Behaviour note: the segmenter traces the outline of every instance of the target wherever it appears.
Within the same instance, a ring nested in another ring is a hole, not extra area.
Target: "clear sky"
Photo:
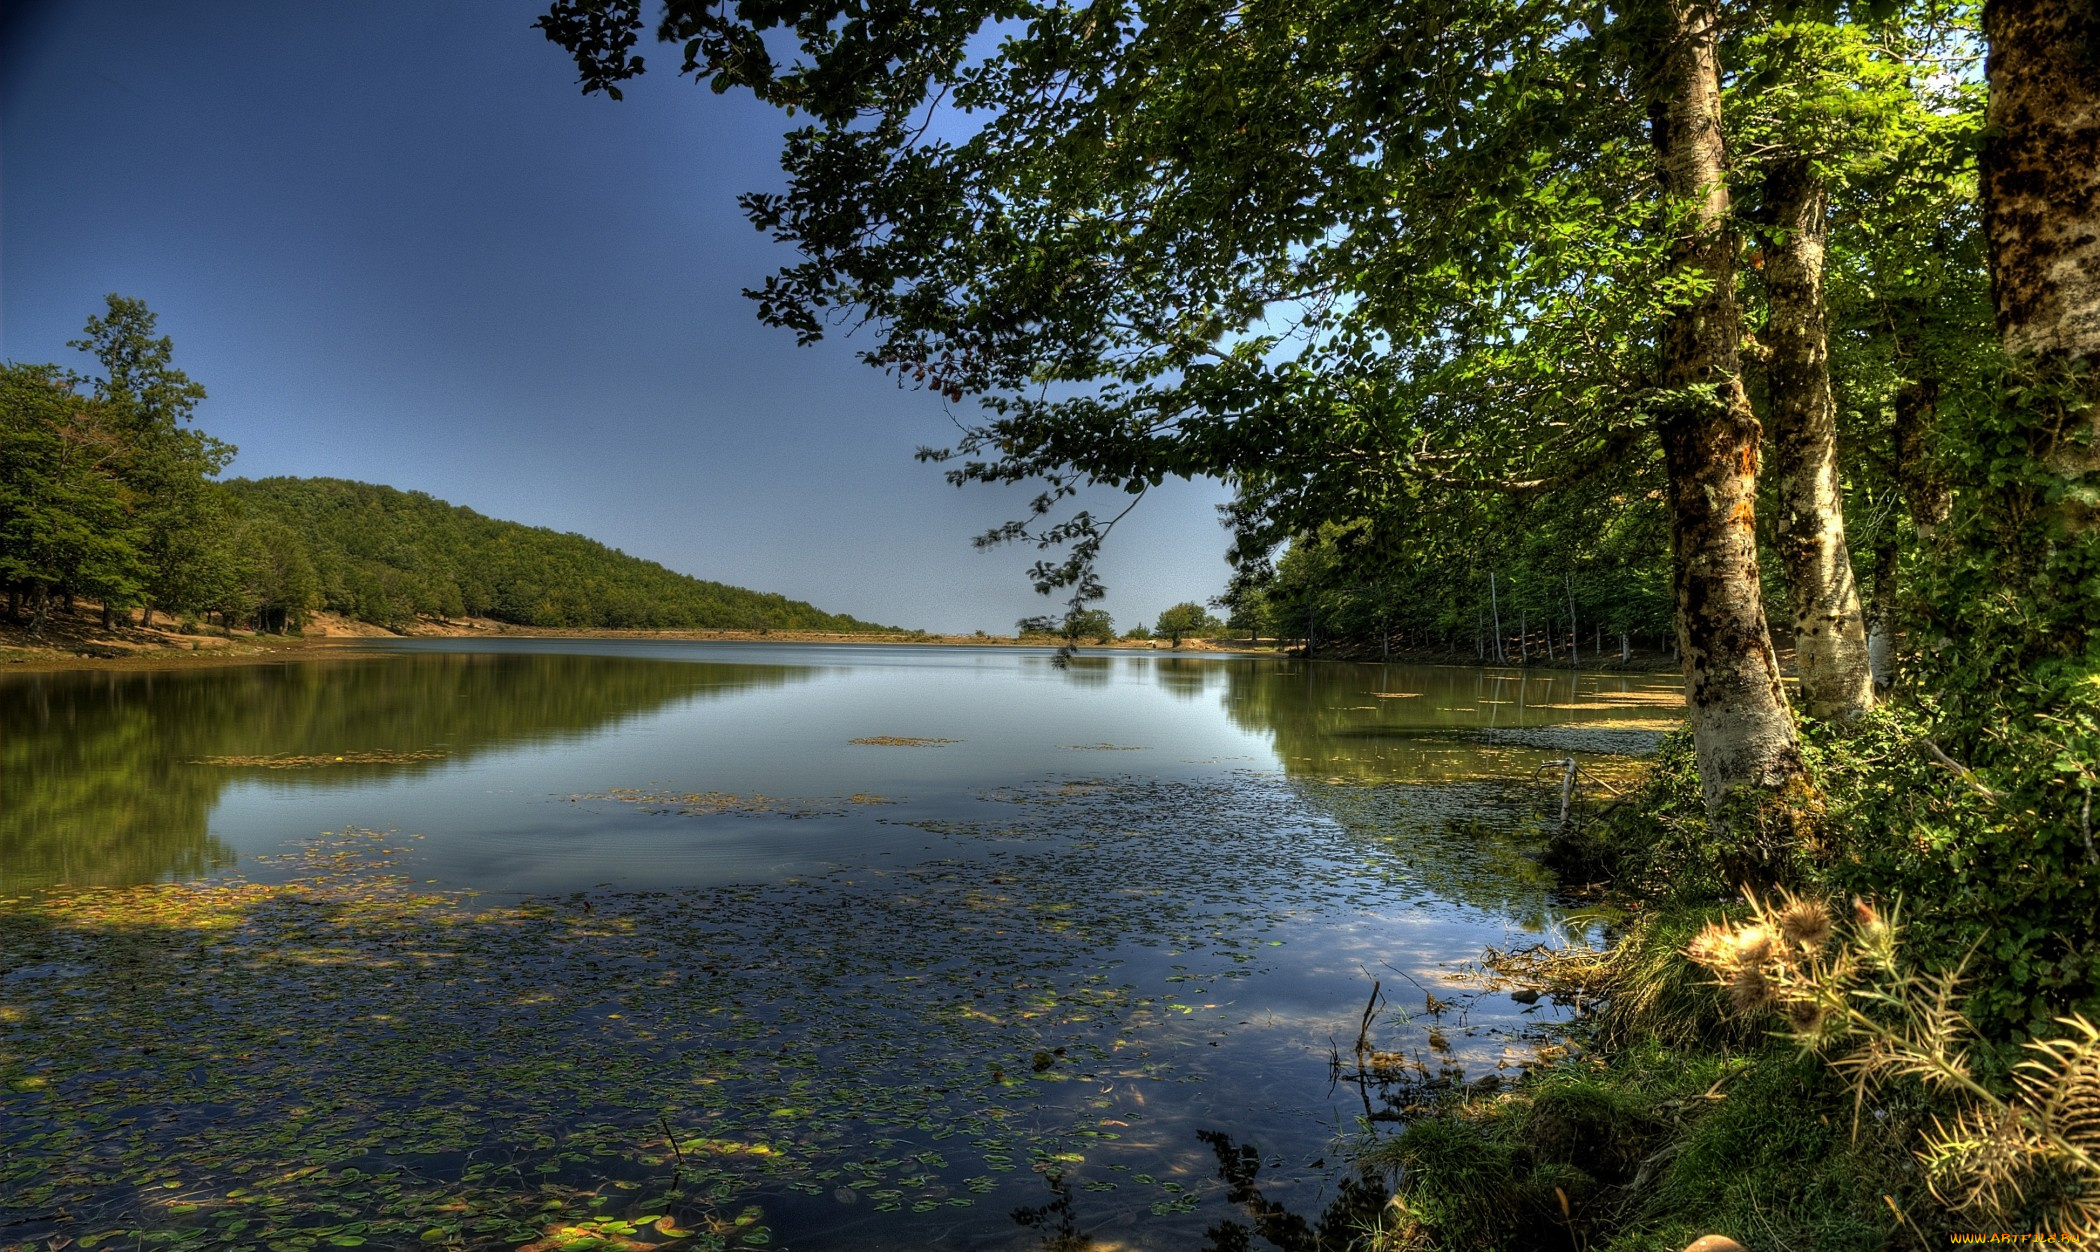
[[[973,551],[969,537],[1016,512],[1032,492],[949,487],[911,452],[955,433],[943,404],[858,363],[844,339],[798,350],[790,334],[761,326],[741,293],[789,258],[737,212],[737,193],[778,186],[778,114],[672,76],[675,50],[644,49],[654,69],[618,103],[579,94],[567,56],[530,27],[543,4],[372,0],[349,4],[87,0],[0,3],[0,358],[92,364],[64,346],[111,291],[145,299],[175,343],[176,363],[211,391],[197,425],[241,448],[232,474],[345,477],[422,491],[497,517],[579,532],[690,574],[800,598],[865,618],[938,630],[1008,630],[1016,617],[1053,610],[1024,579],[1032,550]],[[1168,483],[1117,530],[1103,566],[1119,626],[1223,588],[1222,485]]]

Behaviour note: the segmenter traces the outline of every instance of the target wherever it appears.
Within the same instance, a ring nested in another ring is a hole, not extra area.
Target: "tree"
[[[125,603],[138,594],[142,572],[139,533],[130,516],[131,499],[119,474],[124,449],[118,432],[110,428],[107,409],[77,395],[68,377],[55,366],[10,365],[0,366],[0,578],[14,603],[27,593],[38,628],[53,596],[79,594]]]
[[[1937,748],[1969,770],[1990,799],[1990,823],[1961,841],[1961,874],[1988,884],[1988,908],[1970,913],[1973,940],[2007,983],[1980,996],[2011,1008],[2011,1025],[2042,1033],[2067,1005],[2092,1006],[2100,997],[2100,953],[2088,939],[2100,925],[2100,853],[2095,853],[2094,798],[2100,787],[2100,441],[2100,84],[2092,56],[2100,43],[2100,12],[2077,0],[1995,0],[1984,7],[1990,116],[1980,160],[1981,214],[1999,348],[1984,393],[1943,413],[1953,498],[1939,563],[1925,589],[1927,646],[1920,651]]]
[[[583,625],[612,628],[737,628],[860,631],[890,629],[787,598],[690,578],[578,536],[493,519],[420,493],[340,480],[275,478],[257,481],[233,480],[224,486],[247,529],[266,523],[280,525],[298,540],[298,550],[285,549],[281,540],[243,540],[246,551],[273,554],[291,588],[304,582],[295,554],[302,549],[319,595],[318,606],[380,624],[405,625],[419,615],[483,615],[530,625]],[[259,613],[277,604],[291,623],[305,607],[274,594],[264,597]]]
[[[1091,639],[1098,643],[1108,643],[1116,637],[1112,616],[1107,611],[1098,609],[1088,609],[1069,614],[1065,620],[1063,630],[1068,640],[1075,643],[1083,639]]]
[[[1169,637],[1171,647],[1178,649],[1183,637],[1215,629],[1218,624],[1199,603],[1191,601],[1177,604],[1161,612],[1153,628],[1155,634]]]
[[[320,585],[308,547],[290,527],[272,518],[243,522],[236,541],[242,552],[244,606],[258,630],[280,634],[301,627],[308,613],[319,603]]]
[[[739,86],[814,119],[788,138],[786,192],[745,197],[748,214],[803,255],[756,291],[761,317],[812,341],[838,320],[874,324],[867,360],[953,403],[975,395],[985,414],[953,448],[926,453],[958,482],[1044,480],[1031,516],[987,536],[1069,546],[1034,569],[1038,588],[1097,593],[1090,561],[1119,513],[1054,515],[1088,487],[1141,494],[1166,476],[1220,475],[1240,486],[1247,516],[1268,545],[1337,518],[1429,527],[1465,492],[1542,493],[1661,454],[1667,473],[1679,624],[1702,777],[1711,809],[1792,807],[1806,780],[1764,619],[1755,536],[1759,426],[1742,381],[1735,227],[1720,103],[1722,31],[1714,4],[1647,0],[1621,9],[1505,0],[1404,0],[1391,4],[1119,5],[707,4],[670,0],[658,31],[716,91]],[[559,0],[541,25],[576,56],[586,90],[611,90],[638,71],[639,6],[607,0]]]
[[[2100,77],[2093,68],[2100,17],[2089,0],[1992,0],[1983,11],[1988,47],[1989,129],[1982,154],[1982,197],[1998,329],[2007,354],[2017,360],[2049,360],[2067,373],[2082,372],[2086,397],[2093,395],[2090,368],[2100,354],[2100,160]],[[2084,474],[2100,463],[2099,441],[2078,442],[2086,451],[2073,453],[2069,437],[2046,452],[2065,458],[2064,470]],[[2088,409],[2086,423],[2100,422],[2100,415]]]
[[[236,448],[188,426],[206,390],[172,365],[172,341],[153,335],[158,320],[143,301],[110,293],[104,316],[90,316],[83,337],[69,345],[95,355],[105,374],[93,383],[96,400],[108,409],[126,447],[121,476],[136,498],[133,515],[141,534],[148,625],[155,607],[177,610],[205,607],[222,581],[213,563],[215,541],[227,523],[208,481],[230,463]]]
[[[1872,178],[1912,136],[1931,131],[1935,108],[1962,103],[1957,93],[1940,93],[1928,103],[1909,83],[1914,68],[1905,45],[1919,42],[1896,21],[1868,27],[1795,17],[1752,29],[1739,56],[1747,70],[1728,101],[1730,131],[1738,145],[1757,154],[1751,185],[1765,316],[1758,335],[1776,465],[1777,547],[1787,580],[1802,700],[1811,716],[1848,721],[1873,705],[1874,687],[1863,605],[1855,580],[1841,498],[1836,399],[1832,385],[1826,284],[1831,198],[1855,178]]]

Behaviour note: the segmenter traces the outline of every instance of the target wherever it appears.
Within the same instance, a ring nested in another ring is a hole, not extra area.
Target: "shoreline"
[[[32,636],[23,625],[0,621],[0,675],[76,671],[182,669],[290,661],[332,652],[353,652],[372,641],[426,638],[620,640],[909,646],[1054,648],[1055,639],[975,634],[935,634],[917,631],[851,632],[780,629],[639,629],[534,627],[486,619],[424,620],[400,632],[327,613],[316,613],[302,634],[214,633],[186,632],[172,626],[102,628],[97,609],[82,606],[70,614],[55,614],[42,637]],[[1480,667],[1539,672],[1568,672],[1562,664],[1502,665],[1439,651],[1403,650],[1384,657],[1367,647],[1336,647],[1310,658],[1322,662]],[[1307,659],[1281,644],[1188,639],[1177,650],[1158,640],[1117,640],[1082,645],[1086,650]],[[1581,666],[1581,673],[1678,673],[1678,664],[1661,655],[1638,654],[1629,660]]]
[[[1055,642],[987,635],[941,635],[922,632],[848,632],[787,630],[553,628],[525,626],[484,619],[425,621],[399,632],[328,614],[317,614],[302,634],[193,633],[167,627],[120,626],[104,630],[95,611],[83,609],[48,625],[43,637],[34,637],[22,625],[0,624],[0,675],[75,671],[185,669],[309,659],[329,652],[353,653],[374,641],[428,638],[496,639],[501,638],[874,645],[893,646],[1055,647]],[[1276,646],[1228,645],[1209,640],[1186,640],[1178,650],[1155,641],[1118,640],[1084,647],[1124,651],[1154,651],[1193,655],[1285,656]]]

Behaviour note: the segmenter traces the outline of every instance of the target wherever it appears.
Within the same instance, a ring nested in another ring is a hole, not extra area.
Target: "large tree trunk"
[[[1767,329],[1769,400],[1778,473],[1779,550],[1788,585],[1802,700],[1808,715],[1827,720],[1851,720],[1871,707],[1875,693],[1864,619],[1845,532],[1836,451],[1835,406],[1830,383],[1824,292],[1824,260],[1827,234],[1826,191],[1805,158],[1776,159],[1766,170],[1764,275],[1770,308]]]
[[[2100,361],[2100,7],[2092,0],[1988,0],[1983,17],[1988,44],[1988,124],[1981,162],[1983,208],[1997,326],[2005,349],[2011,357]],[[2061,439],[2054,451],[2066,471],[2081,472],[2100,467],[2100,443],[2078,448]]]
[[[2056,482],[2036,485],[2040,515],[2051,526],[2059,560],[2066,545],[2082,547],[2100,530],[2100,510],[2092,503],[2095,481],[2100,479],[2100,3],[2095,0],[1988,0],[1983,17],[1988,44],[1988,124],[1980,165],[1984,228],[1989,249],[1993,303],[2002,346],[2025,376],[2021,421],[2039,468]],[[2055,643],[2073,653],[2092,635],[2094,605],[2065,603]],[[2048,581],[2064,595],[2089,594],[2090,581],[2074,571]]]
[[[1673,539],[1673,584],[1689,717],[1707,812],[1744,838],[1742,872],[1765,877],[1779,871],[1794,832],[1786,818],[1808,785],[1762,604],[1756,546],[1755,497],[1761,432],[1740,378],[1740,319],[1734,293],[1735,247],[1724,167],[1715,13],[1710,1],[1663,0],[1650,64],[1653,86],[1650,117],[1663,190],[1689,211],[1671,261],[1674,280],[1706,289],[1667,317],[1661,332],[1661,384],[1677,394],[1658,425],[1668,473]]]

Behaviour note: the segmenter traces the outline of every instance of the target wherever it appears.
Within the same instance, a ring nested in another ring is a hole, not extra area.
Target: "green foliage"
[[[1852,1091],[1819,1060],[1766,1036],[1766,1023],[1732,1010],[1711,978],[1684,959],[1685,944],[1703,923],[1700,911],[1666,910],[1645,917],[1604,954],[1575,949],[1549,962],[1546,978],[1561,993],[1604,997],[1606,1008],[1575,1027],[1582,1054],[1495,1096],[1450,1095],[1394,1139],[1370,1143],[1366,1158],[1393,1173],[1403,1222],[1393,1245],[1554,1252],[1573,1246],[1625,1252],[1675,1252],[1703,1234],[1722,1233],[1754,1245],[1869,1250],[1889,1246],[1904,1221],[1913,1235],[1938,1233],[1924,1177],[1911,1156],[1912,1135],[1930,1118],[1915,1093],[1884,1093],[1855,1131]]]
[[[886,628],[788,599],[688,577],[576,535],[496,520],[426,495],[342,480],[277,478],[226,484],[244,514],[300,536],[307,545],[323,608],[392,628],[422,617],[486,616],[501,621],[545,627],[872,631]]]
[[[1369,1151],[1370,1160],[1396,1173],[1396,1202],[1405,1226],[1437,1248],[1543,1251],[1586,1246],[1618,1252],[1675,1252],[1703,1234],[1720,1233],[1787,1246],[1869,1251],[1886,1247],[1898,1224],[1881,1195],[1923,1194],[1917,1174],[1877,1129],[1862,1143],[1850,1140],[1847,1095],[1815,1059],[1769,1044],[1733,1058],[1648,1044],[1618,1052],[1604,1065],[1553,1074],[1516,1095],[1447,1106]]]
[[[235,449],[188,426],[205,390],[172,365],[172,345],[142,301],[113,295],[74,346],[95,354],[104,376],[86,381],[53,366],[7,366],[0,370],[0,577],[14,603],[27,596],[39,618],[54,596],[85,595],[116,609],[138,605],[183,617],[206,614],[272,631],[294,629],[318,606],[387,627],[472,613],[535,626],[862,630],[883,628],[795,601],[686,577],[576,536],[496,521],[424,496],[333,480],[215,483]]]
[[[1067,648],[1089,639],[1099,643],[1110,643],[1115,637],[1112,617],[1104,610],[1072,608],[1064,616],[1042,615],[1022,618],[1015,623],[1018,638],[1054,639]]]
[[[927,452],[959,481],[1046,482],[1028,517],[985,536],[1069,546],[1070,560],[1039,563],[1035,581],[1090,598],[1092,558],[1115,515],[1057,514],[1087,485],[1140,495],[1169,476],[1220,475],[1237,484],[1259,549],[1337,518],[1381,516],[1429,529],[1473,492],[1544,490],[1653,456],[1644,437],[1654,318],[1684,294],[1656,281],[1664,254],[1635,29],[1586,5],[1510,6],[1502,0],[1244,9],[1225,22],[1207,4],[991,5],[707,5],[671,0],[657,33],[683,46],[683,68],[722,90],[738,85],[813,121],[787,139],[787,190],[744,198],[754,225],[795,243],[803,258],[753,292],[763,319],[815,340],[841,308],[872,325],[868,362],[953,403],[977,396],[985,408],[954,448]],[[586,90],[609,90],[643,68],[629,52],[645,22],[640,6],[559,0],[540,25],[576,56]]]
[[[134,495],[133,520],[140,531],[146,604],[175,612],[224,609],[234,578],[222,543],[227,525],[222,499],[210,481],[232,460],[235,448],[187,425],[206,390],[172,365],[172,341],[154,336],[157,318],[141,301],[112,294],[107,297],[107,315],[88,319],[84,337],[70,345],[94,354],[105,375],[92,381],[96,401],[107,409],[124,445],[121,474]]]
[[[269,519],[257,519],[241,523],[235,537],[240,556],[239,612],[254,619],[259,629],[281,633],[302,625],[306,612],[320,602],[320,586],[317,571],[306,544],[288,525]]]
[[[1721,847],[1707,817],[1698,784],[1695,749],[1689,729],[1681,727],[1662,737],[1640,790],[1592,816],[1580,815],[1555,836],[1547,861],[1566,881],[1609,885],[1616,896],[1676,903],[1707,903],[1732,897],[1738,884],[1726,881],[1719,871]]]
[[[1623,477],[1608,485],[1602,478],[1547,498],[1472,495],[1433,529],[1400,528],[1375,520],[1328,524],[1295,536],[1268,578],[1234,605],[1234,625],[1281,637],[1360,642],[1386,640],[1405,646],[1471,655],[1482,647],[1491,658],[1494,610],[1499,607],[1504,634],[1513,641],[1521,626],[1532,633],[1534,654],[1551,637],[1558,659],[1566,661],[1572,609],[1578,654],[1588,663],[1600,627],[1616,657],[1622,633],[1649,649],[1659,649],[1672,634],[1667,526],[1658,492],[1631,490]]]
[[[187,426],[205,390],[172,365],[172,343],[154,335],[155,317],[142,302],[111,294],[105,316],[90,318],[76,347],[95,354],[105,376],[87,380],[55,366],[6,366],[0,398],[0,529],[8,537],[0,572],[14,602],[28,596],[39,622],[52,596],[88,595],[115,609],[140,604],[173,612],[225,609],[237,576],[224,548],[228,526],[223,497],[211,480],[233,456],[233,447]],[[90,397],[78,394],[82,383],[93,384]]]
[[[1075,642],[1081,639],[1091,639],[1098,643],[1107,643],[1115,638],[1114,624],[1111,616],[1106,610],[1088,609],[1069,613],[1063,626],[1067,636]]]
[[[133,497],[121,473],[124,440],[111,426],[108,409],[81,398],[55,366],[0,366],[0,582],[18,596],[26,591],[42,606],[55,594],[80,594],[126,602],[139,593],[143,579],[142,533],[130,507]]]
[[[1968,963],[1964,1009],[1982,1038],[1996,1047],[2055,1032],[2053,1019],[2067,1012],[2100,1012],[2100,983],[2090,945],[2100,923],[2083,836],[2079,762],[2065,751],[2091,717],[2057,692],[2056,702],[2048,716],[1993,725],[1988,740],[2034,754],[1968,768],[1933,736],[1950,723],[1946,713],[1899,705],[1880,710],[1850,727],[1804,723],[1803,748],[1824,803],[1816,840],[1794,859],[1794,880],[1811,892],[1903,902],[1911,957],[1928,970]],[[1557,837],[1550,859],[1563,874],[1578,881],[1609,882],[1616,892],[1679,908],[1732,899],[1742,886],[1719,871],[1724,859],[1701,806],[1688,733],[1668,735],[1643,790]]]
[[[1169,638],[1173,647],[1178,648],[1184,637],[1221,631],[1224,625],[1209,614],[1203,606],[1194,602],[1182,602],[1162,611],[1153,628],[1154,634]]]
[[[1979,1081],[1972,1030],[1960,1010],[1961,968],[1923,975],[1911,964],[1898,912],[1858,903],[1842,918],[1824,899],[1783,896],[1747,898],[1748,914],[1741,922],[1707,926],[1686,950],[1691,959],[1714,973],[1744,1016],[1778,1018],[1782,1033],[1850,1079],[1857,1106],[1907,1087],[1930,1095],[1934,1125],[1919,1147],[1935,1196],[1978,1225],[2048,1230],[2088,1240],[2100,1235],[2100,1029],[2076,1014],[2060,1019],[2061,1033],[2026,1044],[2025,1060],[2013,1067],[2010,1099]]]
[[[2100,781],[2100,534],[2094,527],[2090,482],[2070,471],[2090,423],[2095,387],[2087,368],[2060,362],[2001,363],[1987,386],[1953,406],[1944,454],[1958,489],[1955,510],[1936,560],[1919,563],[1912,647],[1904,658],[1917,709],[1851,748],[1839,762],[1855,815],[1845,823],[1856,865],[1842,885],[1903,895],[1920,958],[1945,963],[1974,948],[1970,1014],[1988,1039],[2051,1034],[2053,1018],[2071,1010],[2100,1016],[2100,851],[2096,851],[2091,798]]]

